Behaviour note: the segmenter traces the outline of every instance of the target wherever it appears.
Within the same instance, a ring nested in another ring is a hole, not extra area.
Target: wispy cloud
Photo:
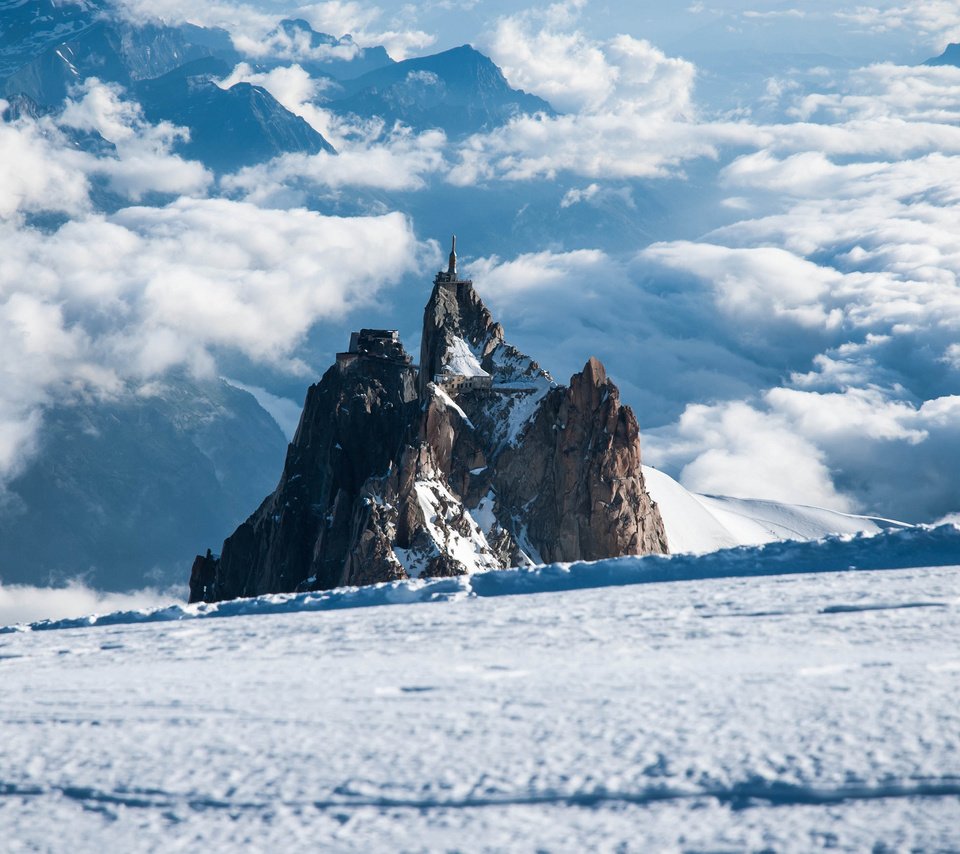
[[[181,591],[171,591],[165,592],[154,589],[147,589],[125,593],[104,592],[90,588],[80,581],[74,581],[64,586],[55,588],[23,585],[0,585],[0,626],[9,626],[49,619],[62,619],[124,611],[157,608],[183,601]]]

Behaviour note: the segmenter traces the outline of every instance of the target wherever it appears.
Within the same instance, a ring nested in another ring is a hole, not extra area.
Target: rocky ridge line
[[[564,388],[534,361],[512,347],[469,281],[458,279],[454,252],[447,273],[439,273],[425,310],[419,370],[390,330],[362,330],[317,384],[312,385],[277,488],[225,542],[221,556],[198,556],[191,577],[191,601],[214,601],[269,593],[327,589],[414,577],[454,575],[553,561],[570,561],[669,551],[662,520],[643,483],[638,422],[599,362],[592,357]]]

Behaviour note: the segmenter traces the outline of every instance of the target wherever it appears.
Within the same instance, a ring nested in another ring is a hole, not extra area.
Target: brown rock
[[[661,518],[642,481],[638,422],[598,360],[591,358],[567,388],[560,387],[533,361],[510,345],[469,282],[438,280],[425,311],[419,376],[393,332],[366,329],[310,391],[277,488],[224,543],[222,557],[198,556],[190,576],[191,601],[211,601],[265,593],[377,583],[407,577],[404,565],[423,576],[447,576],[538,561],[569,561],[668,551]],[[468,346],[487,374],[485,386],[439,393],[430,380],[443,366],[450,343]],[[468,549],[470,568],[451,555],[467,541]]]
[[[569,388],[557,388],[549,394],[517,447],[507,449],[498,461],[495,486],[501,499],[512,507],[522,508],[519,522],[526,527],[527,537],[544,561],[592,560],[630,554],[667,553],[668,545],[659,512],[647,493],[642,474],[638,423],[631,409],[620,404],[619,390],[607,377],[601,362],[592,357],[579,374],[572,376]]]

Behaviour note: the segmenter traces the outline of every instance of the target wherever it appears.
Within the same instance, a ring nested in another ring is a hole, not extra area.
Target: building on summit
[[[434,281],[435,285],[457,286],[464,285],[470,285],[472,288],[472,280],[466,279],[460,279],[458,273],[458,261],[456,253],[456,235],[452,235],[452,247],[449,255],[448,268],[446,271],[438,271]]]
[[[432,381],[446,392],[453,394],[469,391],[488,391],[492,389],[493,378],[481,366],[479,361],[466,342],[461,337],[449,341],[442,370],[432,377]],[[445,288],[456,289],[458,298],[467,289],[472,289],[472,280],[460,278],[458,272],[458,261],[456,251],[456,235],[453,235],[447,270],[438,272],[434,281],[435,286]]]
[[[451,395],[471,391],[491,391],[493,386],[493,377],[483,369],[477,356],[464,339],[458,336],[451,336],[446,342],[441,370],[431,377],[432,382]],[[369,358],[380,359],[409,366],[413,360],[403,349],[397,330],[373,329],[362,329],[352,333],[348,350],[336,355],[337,365],[342,369],[350,367],[362,359]],[[456,300],[467,296],[467,292],[472,290],[472,280],[459,278],[456,250],[456,237],[454,234],[447,270],[438,272],[434,281],[435,286],[450,290]]]
[[[382,359],[409,365],[412,361],[411,357],[405,352],[399,338],[398,330],[370,329],[365,328],[357,332],[352,332],[348,351],[335,354],[337,363],[341,368],[351,365],[359,359],[364,357]]]

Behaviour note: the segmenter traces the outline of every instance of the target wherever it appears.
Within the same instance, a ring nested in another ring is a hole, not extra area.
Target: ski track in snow
[[[706,578],[680,583],[614,584],[613,564],[636,570],[650,561],[624,560],[442,581],[446,605],[415,598],[424,582],[329,594],[408,597],[409,607],[257,614],[256,603],[302,607],[302,597],[267,597],[222,605],[233,619],[101,624],[72,631],[14,631],[0,636],[0,819],[6,850],[424,850],[678,851],[959,850],[960,841],[960,566]],[[796,567],[819,550],[823,566],[858,552],[861,558],[957,555],[960,530],[944,527],[817,544],[776,544]],[[462,583],[497,577],[512,591],[554,590],[550,595],[466,595]],[[746,569],[759,550],[741,549],[726,555],[727,569]],[[654,562],[690,576],[693,557]],[[609,586],[581,589],[589,571]]]

